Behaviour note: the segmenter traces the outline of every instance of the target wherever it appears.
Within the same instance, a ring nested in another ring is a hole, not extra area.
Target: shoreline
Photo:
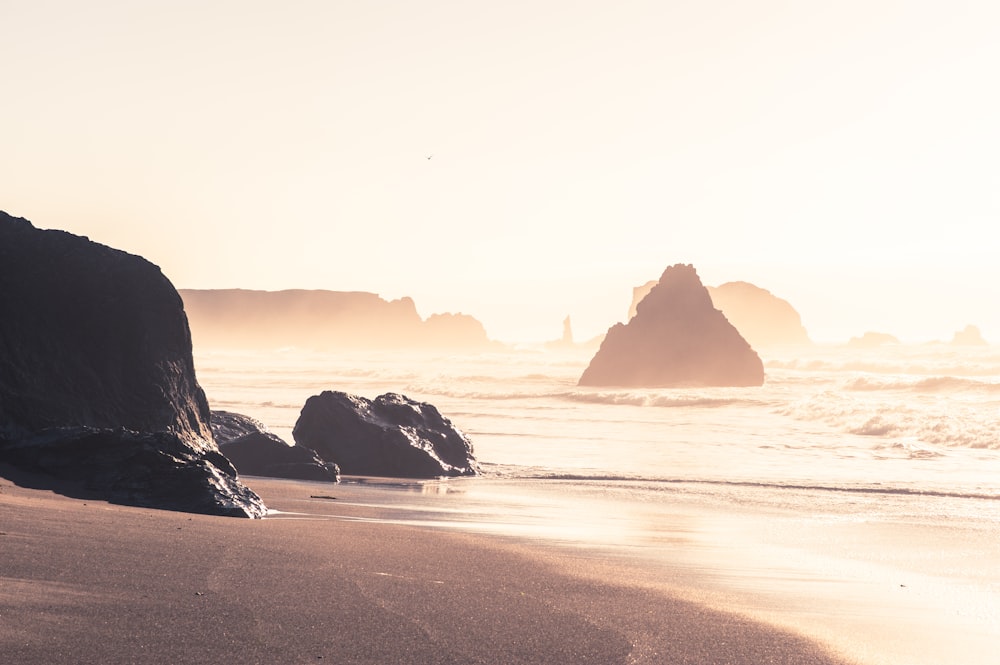
[[[992,510],[956,510],[952,498],[842,494],[796,489],[743,491],[720,495],[686,491],[648,492],[643,481],[627,490],[629,483],[530,479],[446,479],[426,481],[346,477],[336,493],[338,506],[327,509],[332,517],[350,510],[378,510],[377,520],[493,539],[512,547],[525,547],[533,559],[550,561],[556,568],[577,560],[576,573],[651,590],[778,627],[823,643],[845,658],[874,665],[939,665],[943,662],[990,663],[1000,631],[995,589],[1000,580],[990,562],[1000,562],[997,521]],[[306,483],[297,490],[302,494],[319,485]],[[946,521],[932,517],[938,511],[950,515]]]
[[[0,651],[20,664],[58,662],[103,663],[484,663],[784,663],[799,665],[843,665],[850,662],[821,645],[786,630],[683,599],[662,589],[638,585],[631,572],[535,539],[515,540],[388,522],[385,509],[333,499],[312,498],[301,485],[280,480],[248,477],[248,482],[278,514],[263,520],[242,520],[130,507],[79,499],[17,485],[4,477],[0,482],[0,557],[3,567],[0,595]],[[330,496],[345,492],[342,485],[328,485]]]

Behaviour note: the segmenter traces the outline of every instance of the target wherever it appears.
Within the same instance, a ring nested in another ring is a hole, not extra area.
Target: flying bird
[[[434,155],[429,155],[425,158],[428,160],[430,160],[433,156]]]

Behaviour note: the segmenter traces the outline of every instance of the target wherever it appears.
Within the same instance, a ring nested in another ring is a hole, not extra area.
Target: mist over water
[[[213,351],[198,354],[198,376],[214,408],[239,411],[258,418],[287,441],[305,399],[323,390],[341,390],[370,397],[395,391],[433,404],[471,437],[488,476],[529,478],[574,476],[579,478],[782,485],[996,497],[1000,496],[1000,354],[993,349],[930,345],[863,351],[834,347],[801,348],[765,355],[766,383],[758,388],[620,389],[578,387],[576,383],[590,357],[590,351],[519,351],[473,355],[386,353],[342,354],[288,350],[269,353]]]
[[[760,388],[625,389],[579,387],[575,385],[593,352],[586,350],[524,350],[473,355],[432,352],[351,353],[196,351],[197,374],[213,409],[233,410],[260,419],[287,442],[305,399],[324,390],[340,390],[369,397],[392,391],[431,403],[471,438],[484,473],[482,478],[397,483],[345,478],[358,500],[391,507],[399,521],[550,540],[639,562],[694,598],[791,627],[828,642],[864,662],[898,664],[991,662],[986,655],[1000,639],[1000,353],[992,347],[957,347],[943,344],[869,350],[819,346],[763,352],[766,381]]]

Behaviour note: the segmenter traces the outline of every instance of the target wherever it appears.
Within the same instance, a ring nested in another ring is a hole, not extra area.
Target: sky
[[[627,316],[632,290],[676,263],[693,263],[706,286],[747,280],[792,303],[813,340],[839,342],[868,331],[887,332],[907,341],[945,340],[972,323],[989,341],[1000,342],[1000,4],[992,0],[798,0],[622,0],[228,1],[1,1],[0,208],[44,228],[59,228],[148,258],[179,288],[327,289],[376,292],[386,299],[412,296],[421,315],[460,311],[481,320],[491,338],[508,341],[557,339],[569,314],[578,340],[593,337]]]

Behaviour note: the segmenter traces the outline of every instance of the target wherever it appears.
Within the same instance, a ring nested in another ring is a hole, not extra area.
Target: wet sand
[[[381,522],[378,509],[310,495],[308,486],[255,478],[248,482],[280,516],[256,521],[152,510],[71,498],[0,479],[0,645],[4,663],[392,663],[551,663],[777,664],[800,665],[845,663],[814,643],[786,631],[677,598],[667,590],[636,583],[634,570],[626,573],[587,556],[540,543]],[[331,484],[328,496],[335,497],[339,487]]]

